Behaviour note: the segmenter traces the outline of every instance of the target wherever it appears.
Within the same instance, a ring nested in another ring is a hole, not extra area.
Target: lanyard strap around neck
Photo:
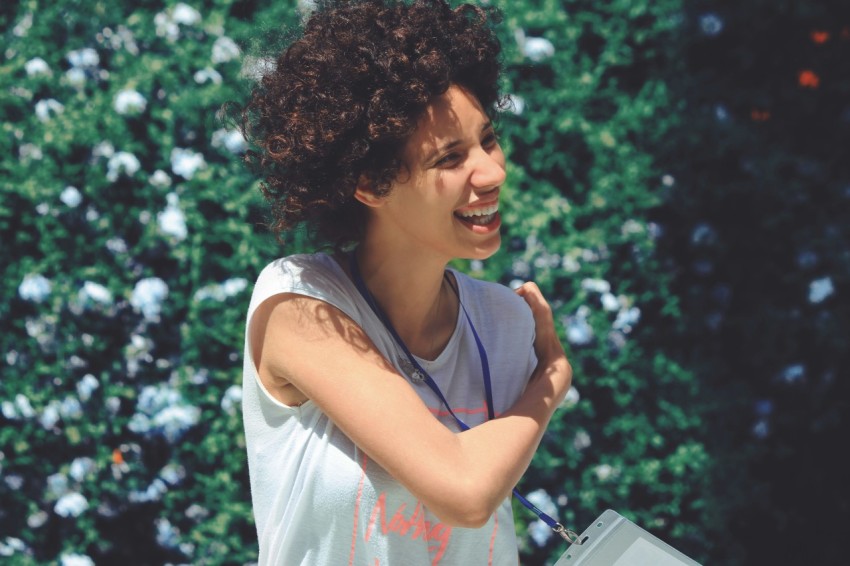
[[[389,320],[377,304],[373,296],[366,286],[360,273],[354,250],[349,255],[349,268],[354,282],[361,295],[392,336],[395,341],[403,351],[407,359],[414,369],[413,379],[424,381],[437,396],[456,422],[462,431],[470,430],[468,426],[456,415],[434,380],[421,366],[397,333]],[[458,301],[474,337],[479,353],[482,369],[488,415],[488,420],[495,419],[489,364],[485,349],[473,324],[470,315],[461,301],[459,292],[447,275],[443,274],[447,281],[458,297]],[[512,493],[520,502],[524,506],[534,513],[556,533],[569,543],[576,544],[581,544],[578,535],[565,527],[529,501],[514,488]]]
[[[414,368],[414,374],[413,379],[424,381],[440,400],[462,430],[470,429],[454,412],[436,383],[409,350],[404,342],[397,333],[389,320],[377,304],[374,298],[367,288],[359,270],[354,252],[350,252],[350,269],[354,282],[360,293],[403,351],[408,361]],[[488,419],[495,419],[489,364],[486,351],[467,311],[460,300],[458,291],[446,274],[446,279],[454,292],[458,295],[458,299],[477,346],[482,369],[482,376],[484,385],[488,415]]]

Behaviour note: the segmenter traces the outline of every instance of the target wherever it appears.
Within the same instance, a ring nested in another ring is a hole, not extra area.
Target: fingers
[[[532,282],[525,282],[515,292],[524,299],[531,309],[536,318],[538,314],[543,314],[551,311],[550,307],[536,283]]]
[[[533,282],[526,282],[516,290],[517,294],[525,300],[531,311],[535,324],[535,330],[534,349],[539,359],[548,360],[564,356],[564,352],[556,332],[551,308],[537,285]]]

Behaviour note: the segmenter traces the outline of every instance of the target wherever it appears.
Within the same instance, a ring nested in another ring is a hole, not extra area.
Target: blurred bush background
[[[511,163],[503,203],[504,249],[487,262],[458,262],[459,269],[502,283],[535,279],[553,303],[576,374],[568,405],[557,416],[521,486],[533,501],[579,531],[610,506],[705,564],[842,564],[841,537],[850,524],[849,464],[838,455],[847,441],[850,253],[850,7],[840,0],[749,0],[732,4],[715,0],[494,0],[504,13],[505,89],[511,100],[498,125]],[[248,0],[163,1],[21,0],[0,6],[3,51],[0,66],[0,261],[4,275],[0,290],[0,562],[12,564],[250,564],[257,560],[239,410],[244,315],[254,277],[273,257],[307,248],[301,234],[283,251],[264,229],[265,210],[254,178],[239,162],[246,143],[219,114],[223,102],[243,100],[270,36],[260,32],[296,25],[311,2]],[[521,506],[515,511],[523,565],[553,563],[565,546]]]

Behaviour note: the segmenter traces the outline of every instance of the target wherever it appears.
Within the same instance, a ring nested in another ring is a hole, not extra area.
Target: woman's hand
[[[535,331],[534,350],[539,362],[533,378],[538,378],[542,375],[551,377],[554,389],[553,393],[561,399],[565,396],[570,387],[572,376],[572,370],[555,329],[551,307],[543,296],[538,286],[533,282],[526,282],[516,290],[517,294],[525,300],[532,312],[535,323]]]

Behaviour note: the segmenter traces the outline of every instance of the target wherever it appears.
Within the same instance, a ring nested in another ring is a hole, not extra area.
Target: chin
[[[497,233],[494,238],[485,244],[477,246],[474,251],[463,258],[463,259],[474,260],[485,260],[493,256],[501,248],[501,237]]]

